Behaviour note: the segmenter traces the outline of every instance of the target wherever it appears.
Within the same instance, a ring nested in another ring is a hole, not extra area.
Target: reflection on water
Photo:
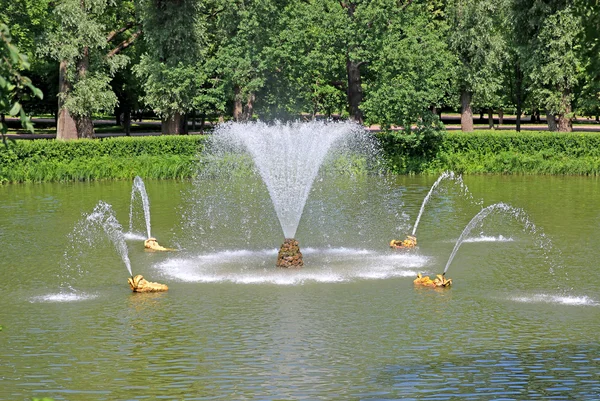
[[[143,251],[143,235],[126,235],[133,271],[170,286],[168,293],[132,294],[127,284],[127,274],[112,245],[99,243],[95,249],[81,249],[82,275],[63,272],[67,236],[84,211],[90,210],[101,198],[112,204],[119,222],[127,220],[131,183],[21,186],[0,187],[0,234],[3,240],[0,262],[0,400],[26,400],[48,396],[58,400],[245,400],[304,399],[351,400],[480,400],[501,399],[600,400],[600,298],[597,291],[600,230],[600,187],[597,179],[558,180],[554,177],[465,177],[472,194],[490,204],[503,201],[524,209],[555,244],[554,252],[544,254],[517,224],[489,221],[464,241],[449,272],[455,283],[451,290],[414,289],[412,281],[417,272],[439,274],[463,228],[478,211],[470,202],[460,202],[450,194],[431,200],[419,224],[419,248],[409,253],[388,249],[389,239],[400,237],[398,226],[408,229],[435,177],[399,177],[384,184],[353,180],[351,193],[337,206],[326,182],[317,182],[317,190],[311,194],[297,232],[306,264],[302,270],[286,271],[273,268],[282,234],[260,217],[269,204],[254,206],[266,193],[255,192],[239,211],[225,206],[227,220],[197,218],[193,239],[187,238],[181,218],[179,194],[189,189],[189,183],[145,182],[153,206],[152,231],[163,243],[183,245],[178,253],[152,253]],[[71,276],[73,291],[60,291],[65,276]],[[576,193],[581,204],[574,209],[565,193]],[[377,192],[390,187],[393,197]],[[548,272],[553,263],[564,267]]]

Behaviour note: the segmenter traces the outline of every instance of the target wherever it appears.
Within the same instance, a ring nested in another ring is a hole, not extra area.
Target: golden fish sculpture
[[[172,251],[175,249],[164,247],[158,244],[156,238],[151,237],[144,241],[144,246],[146,250],[155,251]]]
[[[133,292],[161,292],[169,290],[167,285],[154,282],[150,282],[144,279],[142,275],[135,275],[137,276],[128,278],[128,282]]]
[[[404,249],[413,248],[417,246],[417,239],[416,237],[408,234],[405,240],[391,240],[389,244],[391,248],[398,249]]]
[[[422,286],[436,288],[442,287],[443,288],[450,287],[452,284],[452,279],[446,279],[444,275],[437,275],[435,279],[431,280],[429,276],[422,276],[419,272],[417,278],[412,282],[418,286]]]

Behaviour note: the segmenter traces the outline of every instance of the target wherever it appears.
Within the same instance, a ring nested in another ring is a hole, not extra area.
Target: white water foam
[[[512,300],[517,302],[530,303],[551,303],[567,305],[582,306],[599,306],[600,303],[591,298],[587,296],[563,296],[547,294],[534,294],[536,295],[515,297],[509,298]]]
[[[468,238],[463,241],[465,243],[491,242],[510,242],[515,241],[510,237],[505,237],[501,235],[497,236],[498,237],[492,236],[485,236],[483,235],[479,237],[474,237]]]
[[[69,292],[62,292],[60,293],[50,294],[39,296],[34,297],[29,301],[33,303],[44,302],[50,303],[67,302],[74,302],[86,300],[93,299],[98,296],[93,294],[88,294]]]
[[[132,232],[126,232],[122,234],[124,234],[125,240],[139,240],[143,241],[147,239],[148,238],[144,235],[140,233]]]
[[[383,279],[395,277],[412,277],[417,275],[416,269],[421,268],[427,264],[428,258],[420,255],[404,253],[379,253],[363,249],[339,248],[306,248],[303,253],[310,256],[309,260],[305,259],[306,265],[299,270],[275,268],[277,249],[254,250],[227,250],[184,258],[180,257],[169,259],[156,266],[164,275],[185,282],[229,282],[243,284],[259,284],[294,285],[310,282],[326,283],[345,282],[361,279]]]

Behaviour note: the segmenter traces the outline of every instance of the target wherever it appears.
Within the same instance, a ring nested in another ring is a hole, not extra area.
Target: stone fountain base
[[[290,268],[299,268],[303,266],[302,252],[300,252],[299,245],[298,241],[292,238],[286,238],[280,249],[278,254],[277,267]]]

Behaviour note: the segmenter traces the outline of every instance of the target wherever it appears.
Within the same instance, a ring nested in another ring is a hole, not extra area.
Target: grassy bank
[[[458,132],[447,132],[432,140],[422,141],[396,133],[377,135],[390,171],[397,174],[437,174],[448,169],[465,174],[555,174],[600,175],[600,133],[568,133],[492,131],[477,131],[469,134]],[[159,136],[151,137],[108,138],[100,140],[63,141],[47,140],[30,140],[10,141],[7,148],[0,146],[0,183],[17,182],[67,181],[114,179],[131,179],[137,175],[144,178],[175,179],[191,178],[195,172],[199,153],[203,148],[205,136]]]

